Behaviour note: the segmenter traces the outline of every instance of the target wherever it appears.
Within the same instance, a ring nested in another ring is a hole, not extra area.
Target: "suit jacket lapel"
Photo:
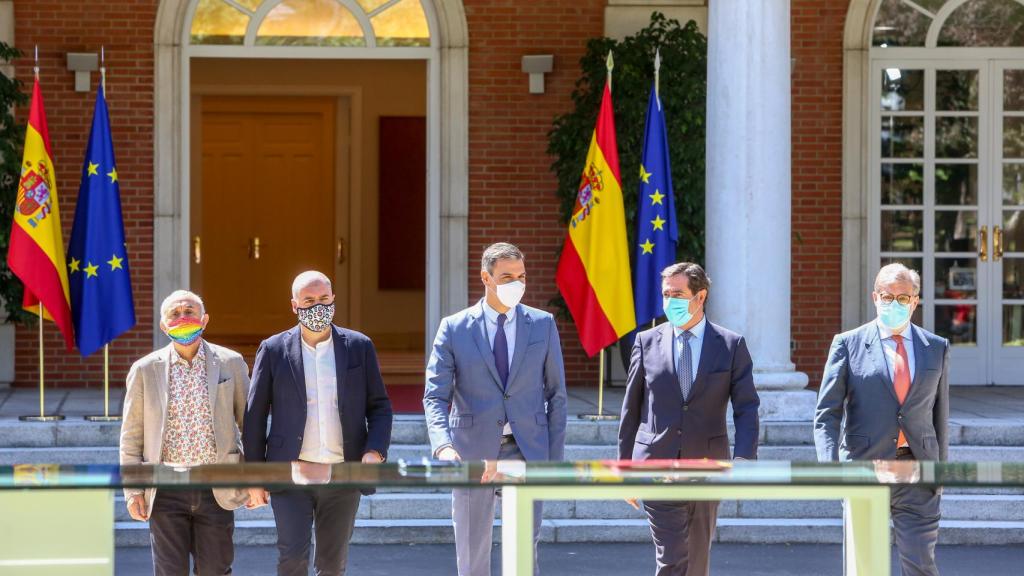
[[[488,369],[495,384],[502,389],[501,381],[496,369],[493,352],[488,343],[486,335],[486,319],[483,313],[483,299],[480,302],[471,313],[472,318],[470,322],[470,328],[473,338],[476,343],[482,358],[483,363]]]
[[[302,350],[301,333],[301,328],[295,327],[293,333],[289,335],[287,345],[287,359],[291,369],[296,391],[304,407],[307,400],[306,395]]]
[[[705,320],[705,326],[701,350],[701,355],[698,361],[698,369],[691,393],[691,398],[694,398],[701,393],[707,379],[707,375],[712,366],[716,365],[717,358],[725,349],[723,338],[714,326],[710,321]]]
[[[881,376],[885,384],[887,389],[892,396],[894,400],[899,401],[895,391],[894,384],[890,375],[878,327],[875,323],[871,323],[866,331],[865,346],[871,359],[875,366],[876,370]]]
[[[516,336],[514,353],[510,369],[508,384],[510,387],[514,380],[518,370],[523,363],[529,341],[530,331],[532,328],[533,319],[525,311],[522,306],[517,306],[516,317]]]
[[[911,323],[910,330],[912,337],[912,344],[915,354],[915,366],[914,375],[908,397],[914,393],[918,383],[923,376],[923,373],[926,369],[926,360],[925,356],[929,351],[928,346],[922,335],[918,333],[918,328]]]
[[[347,358],[348,354],[347,339],[341,331],[332,326],[332,334],[335,362],[336,381],[339,415],[341,410],[344,396],[343,392],[347,373],[348,362]]]
[[[677,364],[673,349],[674,329],[668,321],[659,326],[658,337],[658,345],[662,357],[666,359],[671,368],[669,372],[678,379]]]
[[[220,363],[219,358],[205,340],[201,344],[205,351],[208,393],[208,401],[210,405],[210,411],[213,423],[215,440],[217,436],[217,417],[216,413],[217,393],[217,385],[219,381],[220,369]]]

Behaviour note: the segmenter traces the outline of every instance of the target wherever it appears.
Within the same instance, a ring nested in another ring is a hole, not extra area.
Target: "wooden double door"
[[[192,157],[191,226],[191,286],[203,297],[211,319],[206,335],[211,340],[237,349],[250,358],[261,339],[294,325],[296,320],[290,308],[291,282],[300,271],[318,269],[334,279],[338,324],[347,323],[349,280],[346,250],[348,211],[347,165],[344,155],[337,152],[348,144],[346,100],[328,97],[283,97],[203,96],[194,103],[199,108],[193,118],[193,133],[198,132]]]

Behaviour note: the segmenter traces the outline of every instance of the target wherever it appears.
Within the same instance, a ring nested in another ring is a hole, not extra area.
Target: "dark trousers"
[[[318,576],[341,576],[345,574],[349,542],[353,531],[361,493],[356,489],[322,487],[305,490],[284,490],[271,492],[270,502],[273,510],[278,536],[278,576],[307,576],[312,537],[314,556],[314,573]]]
[[[900,569],[902,576],[940,576],[935,560],[935,548],[937,543],[940,517],[940,494],[935,487],[910,486],[892,486],[890,505],[894,538],[900,562]],[[913,459],[913,456],[902,456],[899,460]]]
[[[196,574],[203,576],[232,574],[234,515],[232,511],[223,509],[216,501],[211,490],[165,490],[157,490],[149,523],[155,576],[185,576],[189,575],[190,557],[194,560]]]
[[[656,576],[707,576],[709,572],[711,546],[717,524],[718,501],[644,501],[643,506],[648,518],[656,551]]]

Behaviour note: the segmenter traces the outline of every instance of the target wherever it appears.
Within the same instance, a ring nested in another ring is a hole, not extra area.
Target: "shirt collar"
[[[497,324],[499,313],[488,304],[485,297],[482,302],[483,313],[489,323],[493,324]],[[505,327],[515,322],[515,319],[517,314],[518,304],[517,306],[509,310],[506,314]]]
[[[893,331],[883,325],[881,321],[876,319],[876,324],[878,328],[881,341],[882,340],[892,339],[894,335]],[[913,330],[913,324],[908,322],[907,326],[900,335],[906,340],[912,340]]]
[[[700,322],[688,330],[690,332],[695,340],[702,341],[707,322],[706,315],[700,320]],[[684,331],[678,327],[673,327],[674,333],[677,338],[681,337]]]
[[[302,338],[300,333],[300,341],[304,349],[312,353],[316,353],[324,348],[333,344],[333,335],[329,338],[319,343],[314,347],[310,345]]]
[[[191,363],[190,363],[178,354],[177,350],[172,344],[171,349],[171,355],[170,359],[172,365],[180,363],[189,368],[191,368],[197,365],[197,363],[205,363],[206,356],[205,353],[205,345],[201,343],[198,350]]]

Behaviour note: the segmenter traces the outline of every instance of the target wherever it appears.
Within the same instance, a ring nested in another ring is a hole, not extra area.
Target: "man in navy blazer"
[[[819,461],[901,460],[905,463],[877,462],[878,473],[888,472],[887,468],[913,466],[918,460],[941,461],[947,460],[949,393],[948,381],[949,341],[912,324],[911,318],[919,302],[920,274],[896,262],[883,267],[876,276],[872,296],[878,318],[855,329],[835,336],[823,374],[814,421],[814,437]],[[901,484],[891,488],[891,511],[895,540],[903,576],[937,576],[939,572],[935,561],[940,515],[940,489]]]
[[[476,304],[441,321],[426,371],[424,406],[433,455],[443,460],[559,460],[563,459],[567,415],[565,381],[559,337],[553,315],[518,303],[525,290],[525,266],[523,254],[513,244],[497,243],[484,250],[481,277],[487,295]],[[489,576],[495,500],[495,489],[453,489],[453,516],[459,576]],[[535,545],[541,519],[541,506],[535,506]]]
[[[743,337],[706,320],[704,309],[711,281],[699,265],[684,262],[671,265],[662,272],[663,304],[668,322],[638,334],[632,350],[619,432],[618,453],[621,460],[675,459],[679,458],[728,460],[730,456],[726,417],[728,404],[732,402],[735,431],[734,458],[739,459],[756,459],[759,430],[759,398],[752,378],[752,360]],[[643,506],[648,518],[656,550],[657,576],[706,576],[709,572],[710,549],[716,526],[718,502],[643,501]],[[635,498],[628,503],[637,507]]]
[[[292,305],[300,325],[265,340],[258,348],[243,426],[243,446],[246,462],[293,462],[293,471],[306,478],[328,479],[331,464],[343,462],[381,463],[386,458],[392,429],[392,409],[383,383],[374,346],[364,334],[333,325],[334,296],[329,278],[318,271],[300,273],[292,285]],[[317,576],[344,575],[349,544],[361,495],[357,489],[322,487],[304,490],[280,490],[269,494],[278,533],[278,575],[307,576],[311,538],[315,529],[314,565]],[[254,489],[255,500],[266,503],[266,490]],[[268,432],[268,415],[272,417]]]

